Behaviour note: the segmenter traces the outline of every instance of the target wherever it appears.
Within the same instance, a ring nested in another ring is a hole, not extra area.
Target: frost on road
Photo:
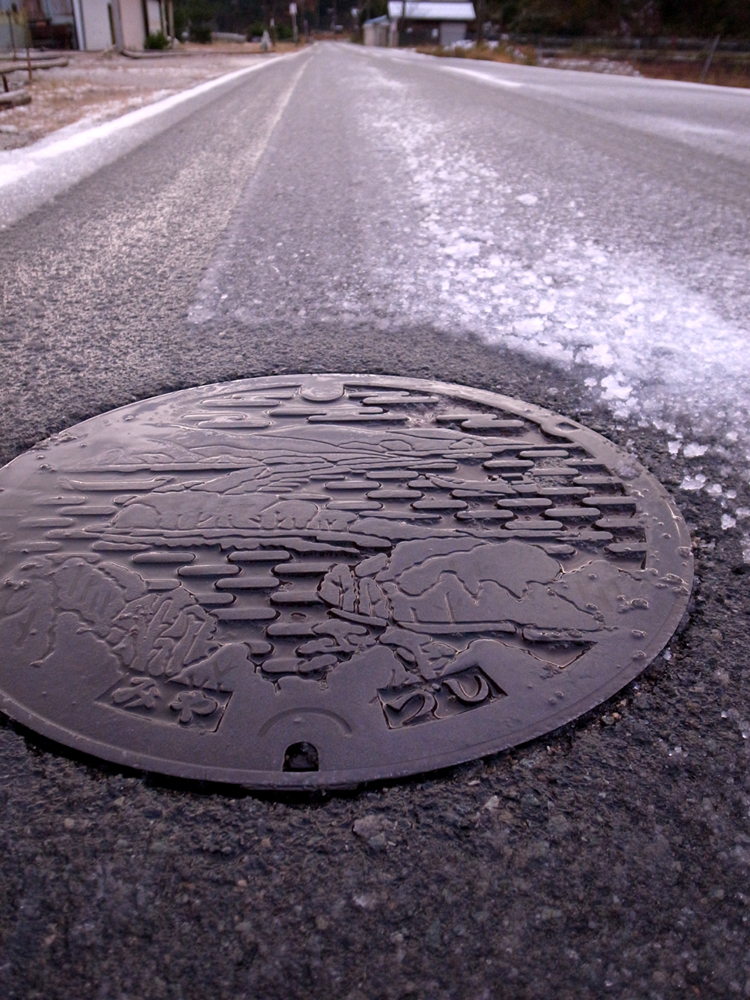
[[[584,204],[566,197],[565,190],[548,177],[546,186],[527,189],[506,183],[503,164],[447,136],[439,112],[423,101],[414,106],[406,85],[396,89],[391,83],[372,104],[371,128],[404,164],[401,192],[407,193],[422,215],[409,263],[393,271],[393,293],[402,309],[449,332],[464,331],[562,364],[591,368],[585,383],[607,403],[616,417],[640,419],[675,437],[673,455],[683,447],[677,424],[727,449],[727,460],[744,461],[750,438],[746,398],[750,380],[749,331],[721,315],[710,301],[661,272],[646,255],[623,254],[581,234]],[[703,456],[707,447],[687,444],[682,453],[689,458]]]
[[[747,511],[732,506],[750,449],[748,325],[746,260],[726,249],[723,258],[712,247],[692,258],[683,245],[657,253],[642,241],[643,219],[628,233],[628,220],[640,200],[640,184],[649,189],[650,204],[660,207],[660,185],[672,200],[650,227],[656,238],[665,224],[700,229],[712,221],[679,204],[669,178],[617,174],[617,155],[607,161],[600,144],[587,151],[585,133],[554,149],[561,136],[552,134],[543,156],[545,119],[536,120],[528,102],[545,89],[519,75],[509,89],[483,85],[481,71],[466,82],[438,60],[358,51],[327,56],[346,85],[346,124],[358,147],[347,151],[353,183],[370,189],[371,203],[360,211],[369,224],[356,266],[336,244],[331,223],[331,283],[302,305],[299,321],[321,320],[349,327],[376,320],[381,328],[425,325],[454,336],[469,335],[552,362],[578,373],[594,400],[605,403],[618,420],[658,430],[671,455],[690,460],[682,490],[704,490],[725,508],[725,528],[741,525]],[[247,256],[247,229],[239,227],[207,275],[191,316],[198,323],[224,313],[253,325],[268,307],[259,281],[240,277],[237,256]],[[674,120],[658,113],[660,100],[684,100],[691,115],[696,98],[689,86],[674,94],[642,80],[656,111],[633,118],[645,135]],[[678,146],[673,127],[661,129],[679,162],[707,156],[705,149],[689,145],[697,124],[681,132],[689,138]],[[715,100],[734,101],[735,129],[750,132],[750,98],[725,91]],[[602,112],[612,142],[638,143],[644,135],[623,129]],[[282,240],[262,262],[270,277],[284,277]],[[629,79],[606,82],[622,105],[627,107]],[[706,88],[699,114],[710,114],[710,101],[718,88]],[[703,458],[713,458],[720,482],[704,473]],[[307,70],[310,87],[321,71],[315,56]],[[668,218],[676,203],[686,215],[683,221]],[[580,78],[580,74],[556,73],[554,79]]]

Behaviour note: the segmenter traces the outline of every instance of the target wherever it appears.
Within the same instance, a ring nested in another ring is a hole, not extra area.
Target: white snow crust
[[[679,282],[646,254],[615,252],[593,239],[581,240],[578,222],[586,207],[553,188],[516,187],[507,180],[502,162],[494,162],[478,147],[457,143],[431,105],[395,88],[377,87],[378,99],[370,104],[368,127],[404,166],[405,187],[421,221],[415,238],[419,251],[407,266],[393,271],[391,293],[404,313],[451,333],[470,332],[486,340],[581,372],[594,397],[606,404],[615,418],[653,428],[667,440],[669,454],[691,460],[691,472],[680,485],[685,491],[705,491],[724,508],[732,506],[732,480],[749,480],[747,461],[750,456],[750,350],[750,328],[726,317],[710,299]],[[721,461],[724,484],[710,484],[699,460],[710,455]],[[563,206],[571,223],[546,227],[544,243],[533,232],[553,209],[558,220]],[[735,527],[736,515],[726,513],[723,528]],[[742,542],[750,559],[750,531]]]

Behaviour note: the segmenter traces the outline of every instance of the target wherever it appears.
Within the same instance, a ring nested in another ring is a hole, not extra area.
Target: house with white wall
[[[147,36],[161,31],[168,36],[170,0],[0,0],[0,51],[25,47],[27,34],[33,46],[101,51],[114,46],[121,50],[140,51],[144,49]],[[14,2],[18,12],[11,11]]]
[[[103,50],[115,44],[120,50],[139,51],[144,49],[147,35],[161,31],[167,34],[167,21],[166,0],[73,0],[76,13],[79,47],[88,50]]]
[[[476,13],[472,2],[453,2],[453,0],[388,0],[388,15],[391,25],[390,45],[403,45],[440,44],[444,48],[466,39],[469,25],[476,21]]]

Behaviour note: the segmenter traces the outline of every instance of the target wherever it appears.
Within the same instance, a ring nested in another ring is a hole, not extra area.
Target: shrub
[[[184,7],[178,3],[174,3],[174,25],[175,37],[179,39],[183,39],[183,35],[188,36],[188,17]]]
[[[211,44],[211,27],[209,23],[205,22],[196,22],[190,24],[189,37],[192,42],[203,44]]]
[[[148,50],[166,50],[169,46],[169,40],[161,30],[148,34],[145,41],[145,48]]]

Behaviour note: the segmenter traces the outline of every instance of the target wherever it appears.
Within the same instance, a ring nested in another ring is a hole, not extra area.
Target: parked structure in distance
[[[386,47],[390,44],[389,39],[391,26],[391,22],[387,15],[384,15],[379,17],[367,20],[363,24],[363,40],[365,46]]]
[[[385,46],[436,44],[446,47],[465,40],[469,26],[477,19],[473,2],[454,2],[450,0],[388,0],[388,15],[364,22],[364,45]]]

